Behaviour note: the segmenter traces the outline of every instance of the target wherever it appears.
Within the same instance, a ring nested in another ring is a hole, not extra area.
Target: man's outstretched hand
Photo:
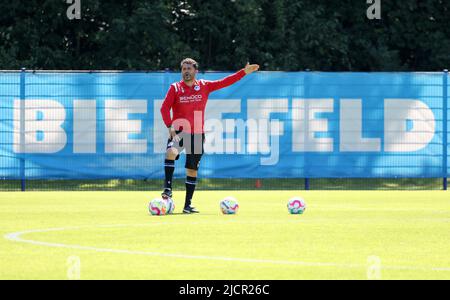
[[[259,70],[259,66],[258,64],[254,64],[250,65],[251,64],[247,63],[244,69],[244,70],[246,74],[250,74],[258,70]]]

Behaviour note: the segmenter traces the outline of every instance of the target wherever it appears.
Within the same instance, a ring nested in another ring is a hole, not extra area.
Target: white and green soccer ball
[[[167,204],[166,200],[160,199],[162,198],[158,198],[151,200],[151,202],[149,204],[149,213],[150,211],[151,215],[155,215],[159,216],[167,214],[168,209],[167,208]]]
[[[173,213],[175,209],[175,203],[173,199],[171,198],[169,198],[165,200],[166,202],[167,212],[165,213],[169,214],[173,214]]]
[[[237,213],[239,209],[239,205],[236,199],[230,196],[229,196],[225,198],[220,202],[220,208],[223,214],[227,214],[227,215],[231,214],[235,214]]]
[[[289,213],[292,214],[303,214],[306,208],[306,204],[304,200],[300,197],[293,197],[288,201],[287,208]]]

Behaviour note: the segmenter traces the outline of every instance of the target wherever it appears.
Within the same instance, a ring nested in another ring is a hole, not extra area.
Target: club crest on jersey
[[[201,90],[200,89],[200,87],[201,86],[198,85],[194,86],[194,90],[197,91]]]

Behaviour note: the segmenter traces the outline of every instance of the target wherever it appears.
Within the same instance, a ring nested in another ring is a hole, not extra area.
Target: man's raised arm
[[[241,79],[246,75],[254,72],[258,70],[259,69],[259,65],[255,64],[250,65],[248,62],[245,68],[244,68],[237,72],[222,79],[214,81],[205,81],[205,83],[208,87],[209,91],[212,92],[216,90],[224,88],[233,84]]]

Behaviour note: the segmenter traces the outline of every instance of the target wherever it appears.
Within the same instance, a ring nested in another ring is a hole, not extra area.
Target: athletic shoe
[[[189,206],[187,208],[186,206],[183,210],[183,213],[186,214],[199,213],[199,212],[196,208]]]
[[[170,198],[172,198],[172,190],[169,188],[165,188],[161,195],[164,200],[166,200]]]

